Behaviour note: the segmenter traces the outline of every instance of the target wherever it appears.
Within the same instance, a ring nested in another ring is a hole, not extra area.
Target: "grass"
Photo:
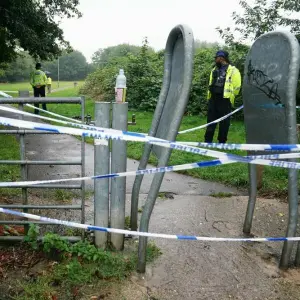
[[[23,82],[19,83],[0,83],[0,91],[12,91],[12,93],[8,92],[7,94],[12,96],[17,98],[18,94],[14,92],[16,92],[20,90],[30,91],[31,95],[33,92],[33,90],[29,82]],[[52,81],[52,90],[64,88],[69,87],[73,87],[74,83],[73,81],[60,81],[58,87],[58,82],[56,81]],[[81,86],[83,83],[83,81],[78,81],[78,86]]]
[[[10,83],[0,83],[0,91],[12,91],[27,90],[31,91],[32,89],[31,84],[30,86],[29,80],[28,82]],[[63,88],[69,86],[73,86],[74,82],[72,81],[60,81],[59,84],[59,88]],[[58,82],[56,81],[52,81],[52,89],[57,89],[58,87]],[[78,82],[79,85],[82,84],[82,80]]]
[[[248,165],[239,163],[235,163],[226,165],[188,170],[179,172],[198,178],[204,179],[210,181],[218,182],[238,188],[244,188],[248,187]],[[287,175],[288,171],[282,168],[264,167],[264,173],[262,187],[259,192],[260,195],[282,197],[286,197],[288,189],[287,187],[288,179]],[[153,114],[149,112],[128,111],[128,119],[131,120],[132,113],[136,115],[136,121],[137,125],[129,125],[127,130],[143,133],[147,133],[150,128]],[[211,160],[212,158],[184,152],[173,150],[170,160],[169,165],[174,165],[194,162]],[[80,116],[80,105],[68,104],[50,104],[47,108],[51,111],[65,116],[72,117]],[[232,120],[228,140],[229,143],[245,143],[245,130],[243,122]],[[206,123],[206,119],[198,116],[184,116],[180,128],[182,130],[198,126]],[[178,135],[177,141],[192,141],[199,142],[204,141],[204,129],[180,135]],[[143,151],[143,143],[129,142],[127,150],[128,157],[139,160]],[[55,97],[59,96],[66,97],[77,96],[79,92],[79,88],[71,88],[64,90],[51,93],[50,96]],[[90,99],[86,99],[86,105],[85,109],[86,115],[90,114],[94,120],[94,102]],[[246,155],[246,151],[227,151],[234,154]],[[156,158],[152,155],[150,158],[150,163],[156,164]],[[93,139],[88,138],[86,142],[93,143]]]
[[[82,299],[85,294],[98,287],[98,293],[107,285],[117,285],[130,276],[135,269],[137,262],[137,244],[132,240],[126,243],[124,252],[117,252],[98,249],[87,241],[81,241],[72,245],[56,235],[50,234],[45,239],[42,245],[36,251],[43,251],[49,259],[46,263],[47,267],[39,271],[38,276],[33,277],[29,280],[23,279],[13,283],[17,292],[14,299],[78,299]],[[146,258],[146,262],[151,262],[161,255],[161,251],[154,243],[150,242],[147,247]],[[59,253],[59,259],[55,261],[50,258],[53,253]]]
[[[0,152],[1,160],[20,160],[19,144],[17,140],[14,135],[0,134]],[[15,181],[19,179],[21,175],[20,174],[20,166],[16,165],[10,165],[0,164],[0,181]],[[20,193],[20,189],[0,188],[0,195],[3,196],[12,195],[16,195]],[[0,126],[0,130],[7,129],[3,126]]]

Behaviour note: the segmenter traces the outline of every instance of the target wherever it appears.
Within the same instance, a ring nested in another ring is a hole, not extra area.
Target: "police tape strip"
[[[83,229],[91,231],[99,231],[111,233],[121,234],[125,234],[137,236],[141,236],[155,238],[173,239],[182,240],[196,240],[200,241],[223,242],[270,242],[293,241],[300,241],[300,237],[278,237],[256,238],[233,238],[211,237],[201,236],[181,235],[177,235],[154,233],[134,231],[112,228],[103,227],[84,224],[56,219],[50,218],[22,212],[6,209],[0,207],[0,212],[7,214],[43,222],[48,223],[53,223],[61,225]]]
[[[82,123],[82,122],[75,119],[70,118],[57,114],[56,114],[52,112],[47,111],[29,104],[24,104],[27,106],[39,111],[41,111],[54,116],[70,121],[76,123]],[[0,95],[5,97],[8,98],[13,98],[12,96],[7,94],[3,91],[0,91]],[[18,93],[16,90],[15,93]],[[13,93],[12,90],[11,93]],[[35,114],[34,116],[36,116]]]
[[[221,160],[216,160],[199,162],[186,164],[163,167],[152,168],[134,171],[130,171],[124,172],[99,175],[80,177],[47,180],[31,181],[7,182],[0,182],[0,188],[7,187],[21,187],[25,185],[28,186],[45,184],[66,182],[73,181],[94,180],[98,179],[113,178],[134,176],[143,175],[147,175],[159,173],[164,173],[197,168],[201,168],[222,165],[236,163],[236,161],[229,160],[223,159],[219,159]],[[246,157],[252,159],[256,158],[283,159],[300,158],[300,153],[289,153],[285,154],[278,154],[266,155],[250,156]]]
[[[180,144],[176,142],[172,142],[141,134],[123,131],[119,133],[113,133],[79,129],[80,128],[72,128],[45,124],[20,120],[11,119],[11,118],[0,117],[0,124],[7,126],[38,130],[43,130],[49,132],[58,133],[104,139],[110,139],[124,141],[146,142],[160,146],[177,150],[222,159],[226,159],[239,162],[246,163],[280,167],[285,168],[300,169],[300,164],[295,162],[274,161],[263,159],[252,159],[231,154],[189,146]],[[287,145],[289,148],[298,145]]]
[[[13,97],[7,94],[3,91],[0,91],[0,95],[7,98],[13,98]]]
[[[55,119],[39,115],[34,114],[20,110],[19,110],[15,108],[3,106],[0,105],[0,110],[9,112],[26,116],[54,122],[63,124],[68,126],[72,126],[76,128],[86,129],[91,130],[103,132],[119,133],[123,132],[122,131],[114,129],[101,127],[93,126],[85,124],[77,120],[72,119],[64,116],[53,113],[50,112],[39,108],[35,108],[34,106],[27,104],[26,105],[28,106],[43,112],[63,118],[73,121],[76,121],[77,123],[62,121],[64,120]],[[143,133],[142,135],[143,135],[147,136],[148,135]],[[130,133],[134,133],[135,135],[135,132],[128,132]]]
[[[233,150],[256,151],[287,151],[296,152],[300,151],[300,144],[290,144],[286,145],[282,144],[233,144],[213,143],[195,142],[187,142],[177,141],[178,144],[181,144],[198,147],[213,148],[224,150]],[[8,107],[0,106],[0,110],[6,111],[23,115],[37,118],[45,120],[52,121],[79,128],[97,131],[121,134],[126,133],[123,131],[114,129],[92,126],[87,125],[83,124],[77,124],[56,119],[46,117],[37,115],[19,110],[14,108]],[[126,132],[132,134],[138,134],[144,137],[146,136],[151,137],[146,134],[134,132]],[[160,139],[158,140],[165,141]]]
[[[215,143],[193,142],[184,142],[178,141],[177,143],[191,146],[209,148],[214,148],[222,150],[231,150],[252,151],[283,151],[296,152],[300,151],[300,144],[231,144]]]
[[[241,106],[230,113],[220,118],[206,124],[193,128],[185,130],[178,132],[178,134],[183,134],[189,132],[196,131],[196,130],[205,128],[213,124],[219,123],[220,121],[224,120],[229,117],[241,110],[244,106],[243,105]]]
[[[50,114],[54,114],[55,116],[59,116],[63,118],[69,119],[73,121],[76,121],[77,123],[63,121],[63,120],[56,119],[43,116],[34,114],[24,111],[19,110],[11,107],[1,106],[0,105],[0,110],[9,112],[26,116],[36,118],[43,120],[51,121],[63,124],[70,126],[75,126],[73,127],[91,130],[100,131],[104,132],[104,131],[108,129],[104,128],[103,128],[92,126],[87,125],[80,122],[78,124],[78,120],[74,120],[67,117],[66,117],[49,112]],[[28,106],[37,109],[42,110],[28,104],[26,105]],[[114,131],[116,130],[112,130],[110,131]]]
[[[206,124],[202,125],[198,127],[178,132],[178,134],[181,134],[193,131],[207,127],[212,124],[217,123],[225,119],[239,111],[243,108],[243,104],[242,106],[238,108],[232,112],[216,120]],[[26,104],[27,106],[38,110],[47,114],[50,114],[54,116],[58,117],[74,122],[80,123],[83,124],[80,121],[76,120],[66,117],[44,110],[40,108],[35,108],[34,106],[27,104]],[[86,126],[82,128],[87,128],[92,126],[90,126],[86,127]]]
[[[191,146],[209,148],[215,148],[223,150],[233,150],[256,151],[296,151],[294,152],[300,151],[300,145],[289,145],[273,144],[275,145],[269,144],[232,144],[214,143],[192,142],[184,142],[178,141],[177,143]],[[107,131],[108,132],[120,133],[121,131],[113,129],[93,126],[82,124],[76,124],[56,119],[49,118],[41,116],[38,116],[34,114],[24,112],[16,109],[10,108],[4,108],[0,106],[0,110],[13,111],[13,112],[38,118],[52,121],[60,123],[71,126],[74,126],[79,128],[99,131],[103,132]],[[144,136],[149,136],[146,134],[142,133],[140,134]],[[44,110],[38,109],[44,112],[48,112]],[[63,117],[65,116],[58,115],[57,116]],[[128,132],[132,133],[136,134],[136,132]],[[219,119],[214,122],[219,120]]]
[[[193,128],[185,130],[178,132],[178,134],[183,134],[189,132],[196,131],[196,130],[205,128],[212,124],[218,123],[223,120],[236,113],[241,110],[244,106],[243,104],[242,106],[241,106],[232,112],[216,120],[206,124]],[[33,105],[27,104],[25,105],[27,106],[45,113],[73,122],[80,124],[84,124],[81,121],[63,116],[40,108],[34,107]],[[7,94],[2,91],[0,91],[0,95],[1,95],[8,98],[12,98],[13,97]],[[300,108],[300,106],[296,106],[296,110]],[[89,128],[85,126],[81,128]]]
[[[63,119],[76,123],[82,124],[82,121],[77,120],[72,118],[67,117],[51,112],[47,110],[44,110],[42,109],[29,104],[26,104],[26,106],[37,110],[48,114]]]

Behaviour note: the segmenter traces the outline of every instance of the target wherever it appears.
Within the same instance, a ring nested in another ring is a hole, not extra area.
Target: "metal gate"
[[[0,204],[1,207],[9,209],[21,209],[25,212],[28,212],[28,209],[58,209],[81,210],[80,219],[81,224],[85,222],[85,182],[82,180],[80,185],[61,184],[23,185],[21,186],[22,192],[22,204]],[[15,165],[21,165],[21,181],[28,181],[28,166],[33,165],[81,165],[81,177],[85,177],[85,137],[82,135],[81,142],[81,159],[72,161],[64,160],[45,160],[41,161],[37,160],[26,160],[26,154],[25,135],[34,134],[59,134],[57,133],[40,130],[8,129],[0,130],[0,134],[11,134],[19,136],[20,152],[20,160],[0,160],[0,164]],[[81,200],[79,205],[36,205],[28,203],[28,188],[51,189],[81,189]],[[20,97],[18,98],[0,98],[0,104],[18,104],[19,110],[24,110],[24,106],[27,104],[42,103],[52,104],[56,103],[63,104],[79,104],[81,107],[81,120],[83,124],[85,120],[85,97],[72,97],[68,98],[64,97],[54,98],[36,98]],[[46,225],[50,225],[53,223],[47,223],[35,221],[27,221],[23,220],[19,221],[11,220],[0,220],[0,225],[8,224],[15,225],[24,225],[25,234],[28,229],[28,224],[32,223]],[[0,241],[19,241],[24,238],[21,236],[0,236]],[[76,241],[82,238],[79,236],[67,236],[66,238],[72,241]],[[19,120],[23,119],[23,115],[19,115]]]

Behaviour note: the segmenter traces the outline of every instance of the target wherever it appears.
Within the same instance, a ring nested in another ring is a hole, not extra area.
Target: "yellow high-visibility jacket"
[[[31,72],[30,77],[30,83],[33,87],[37,87],[44,86],[47,84],[47,77],[45,73],[43,71],[39,70],[34,70],[36,71]]]
[[[51,77],[48,77],[47,80],[47,84],[50,85],[52,84],[52,80]]]
[[[223,98],[229,98],[232,105],[234,105],[234,101],[236,96],[239,94],[241,87],[241,76],[240,72],[235,66],[229,65],[228,66],[224,88],[224,93]],[[216,68],[216,66],[211,72],[209,82],[209,87],[212,83],[213,77],[213,73]],[[211,97],[211,93],[209,89],[207,97],[208,101]]]

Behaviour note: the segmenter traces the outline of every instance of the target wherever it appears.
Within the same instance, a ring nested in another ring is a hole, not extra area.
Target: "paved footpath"
[[[162,254],[153,264],[148,266],[146,274],[133,276],[132,280],[136,289],[140,289],[153,297],[145,297],[145,293],[140,298],[133,295],[127,299],[209,299],[213,300],[234,299],[300,299],[300,273],[293,268],[287,272],[281,272],[277,269],[282,243],[238,243],[185,241],[154,239]],[[173,197],[166,199],[158,199],[153,212],[150,224],[150,231],[159,233],[226,237],[237,237],[242,236],[242,226],[247,203],[247,196],[235,189],[218,184],[175,173],[166,173],[160,191],[170,193]],[[29,135],[26,139],[27,159],[42,159],[58,160],[76,159],[80,158],[80,141],[74,137],[63,135]],[[258,199],[253,226],[253,236],[283,236],[285,232],[287,219],[287,204],[275,199]],[[30,166],[29,175],[31,180],[62,178],[79,176],[80,170],[78,166]],[[94,155],[92,145],[86,145],[86,165],[87,175],[93,175]],[[150,186],[152,175],[145,175],[141,190],[140,207],[142,206]],[[87,222],[93,222],[93,195],[87,200]],[[130,195],[134,178],[127,177],[127,215],[130,210]],[[216,198],[209,195],[220,192],[231,192],[234,196],[226,198]],[[128,159],[127,170],[136,170],[138,165],[137,161]],[[87,181],[87,190],[93,191],[93,182]]]

